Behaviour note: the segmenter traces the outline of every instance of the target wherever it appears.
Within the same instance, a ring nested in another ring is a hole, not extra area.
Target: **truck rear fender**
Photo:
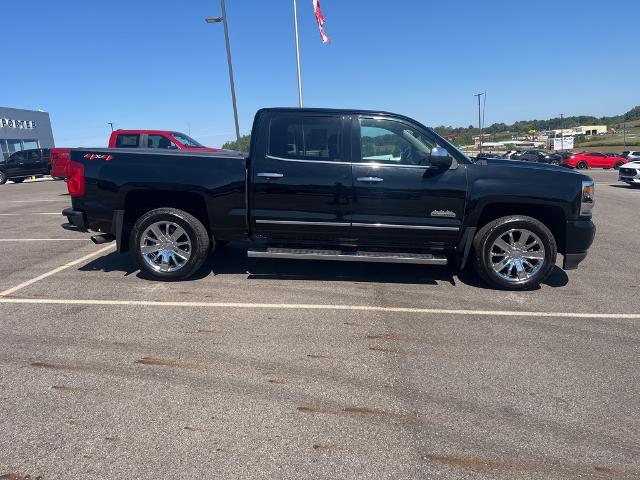
[[[192,192],[183,192],[141,189],[136,189],[127,193],[124,204],[124,211],[117,220],[116,216],[119,211],[114,214],[114,231],[118,245],[118,251],[123,252],[127,251],[129,247],[129,235],[134,224],[144,213],[158,208],[167,207],[176,208],[188,212],[202,222],[210,236],[212,235],[211,226],[205,200],[202,195]],[[117,221],[121,223],[119,227]]]

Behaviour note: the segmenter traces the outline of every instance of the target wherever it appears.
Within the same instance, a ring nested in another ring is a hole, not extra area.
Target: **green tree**
[[[249,152],[250,145],[251,139],[251,135],[244,135],[246,136],[241,136],[240,141],[229,141],[223,144],[222,148],[224,149],[240,151],[241,152]]]

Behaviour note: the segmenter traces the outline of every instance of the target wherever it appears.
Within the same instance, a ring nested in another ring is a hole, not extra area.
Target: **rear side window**
[[[166,137],[162,135],[155,134],[151,134],[147,136],[147,148],[170,149],[177,149],[178,147],[170,140]]]
[[[140,135],[136,134],[121,134],[117,136],[116,143],[116,148],[135,148],[139,147],[139,141]]]
[[[325,117],[287,116],[273,118],[270,125],[268,154],[272,156],[288,159],[297,159],[321,161],[339,161],[343,159],[342,144],[342,119],[335,117]]]
[[[40,160],[41,158],[40,151],[36,150],[35,150],[28,152],[29,154],[29,159],[32,160]]]

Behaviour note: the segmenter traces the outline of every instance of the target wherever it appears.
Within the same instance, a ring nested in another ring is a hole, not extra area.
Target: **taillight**
[[[72,160],[67,165],[67,172],[66,170],[68,192],[73,197],[83,196],[85,193],[85,184],[84,165]]]

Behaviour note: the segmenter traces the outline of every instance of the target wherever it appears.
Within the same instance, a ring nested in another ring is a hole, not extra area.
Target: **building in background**
[[[0,161],[17,151],[35,148],[52,148],[55,146],[49,114],[49,112],[0,107]]]
[[[559,136],[563,134],[566,136],[570,136],[583,135],[587,136],[598,135],[603,135],[608,133],[608,127],[605,125],[589,125],[585,126],[572,127],[568,128],[551,130],[556,135],[554,136]]]

